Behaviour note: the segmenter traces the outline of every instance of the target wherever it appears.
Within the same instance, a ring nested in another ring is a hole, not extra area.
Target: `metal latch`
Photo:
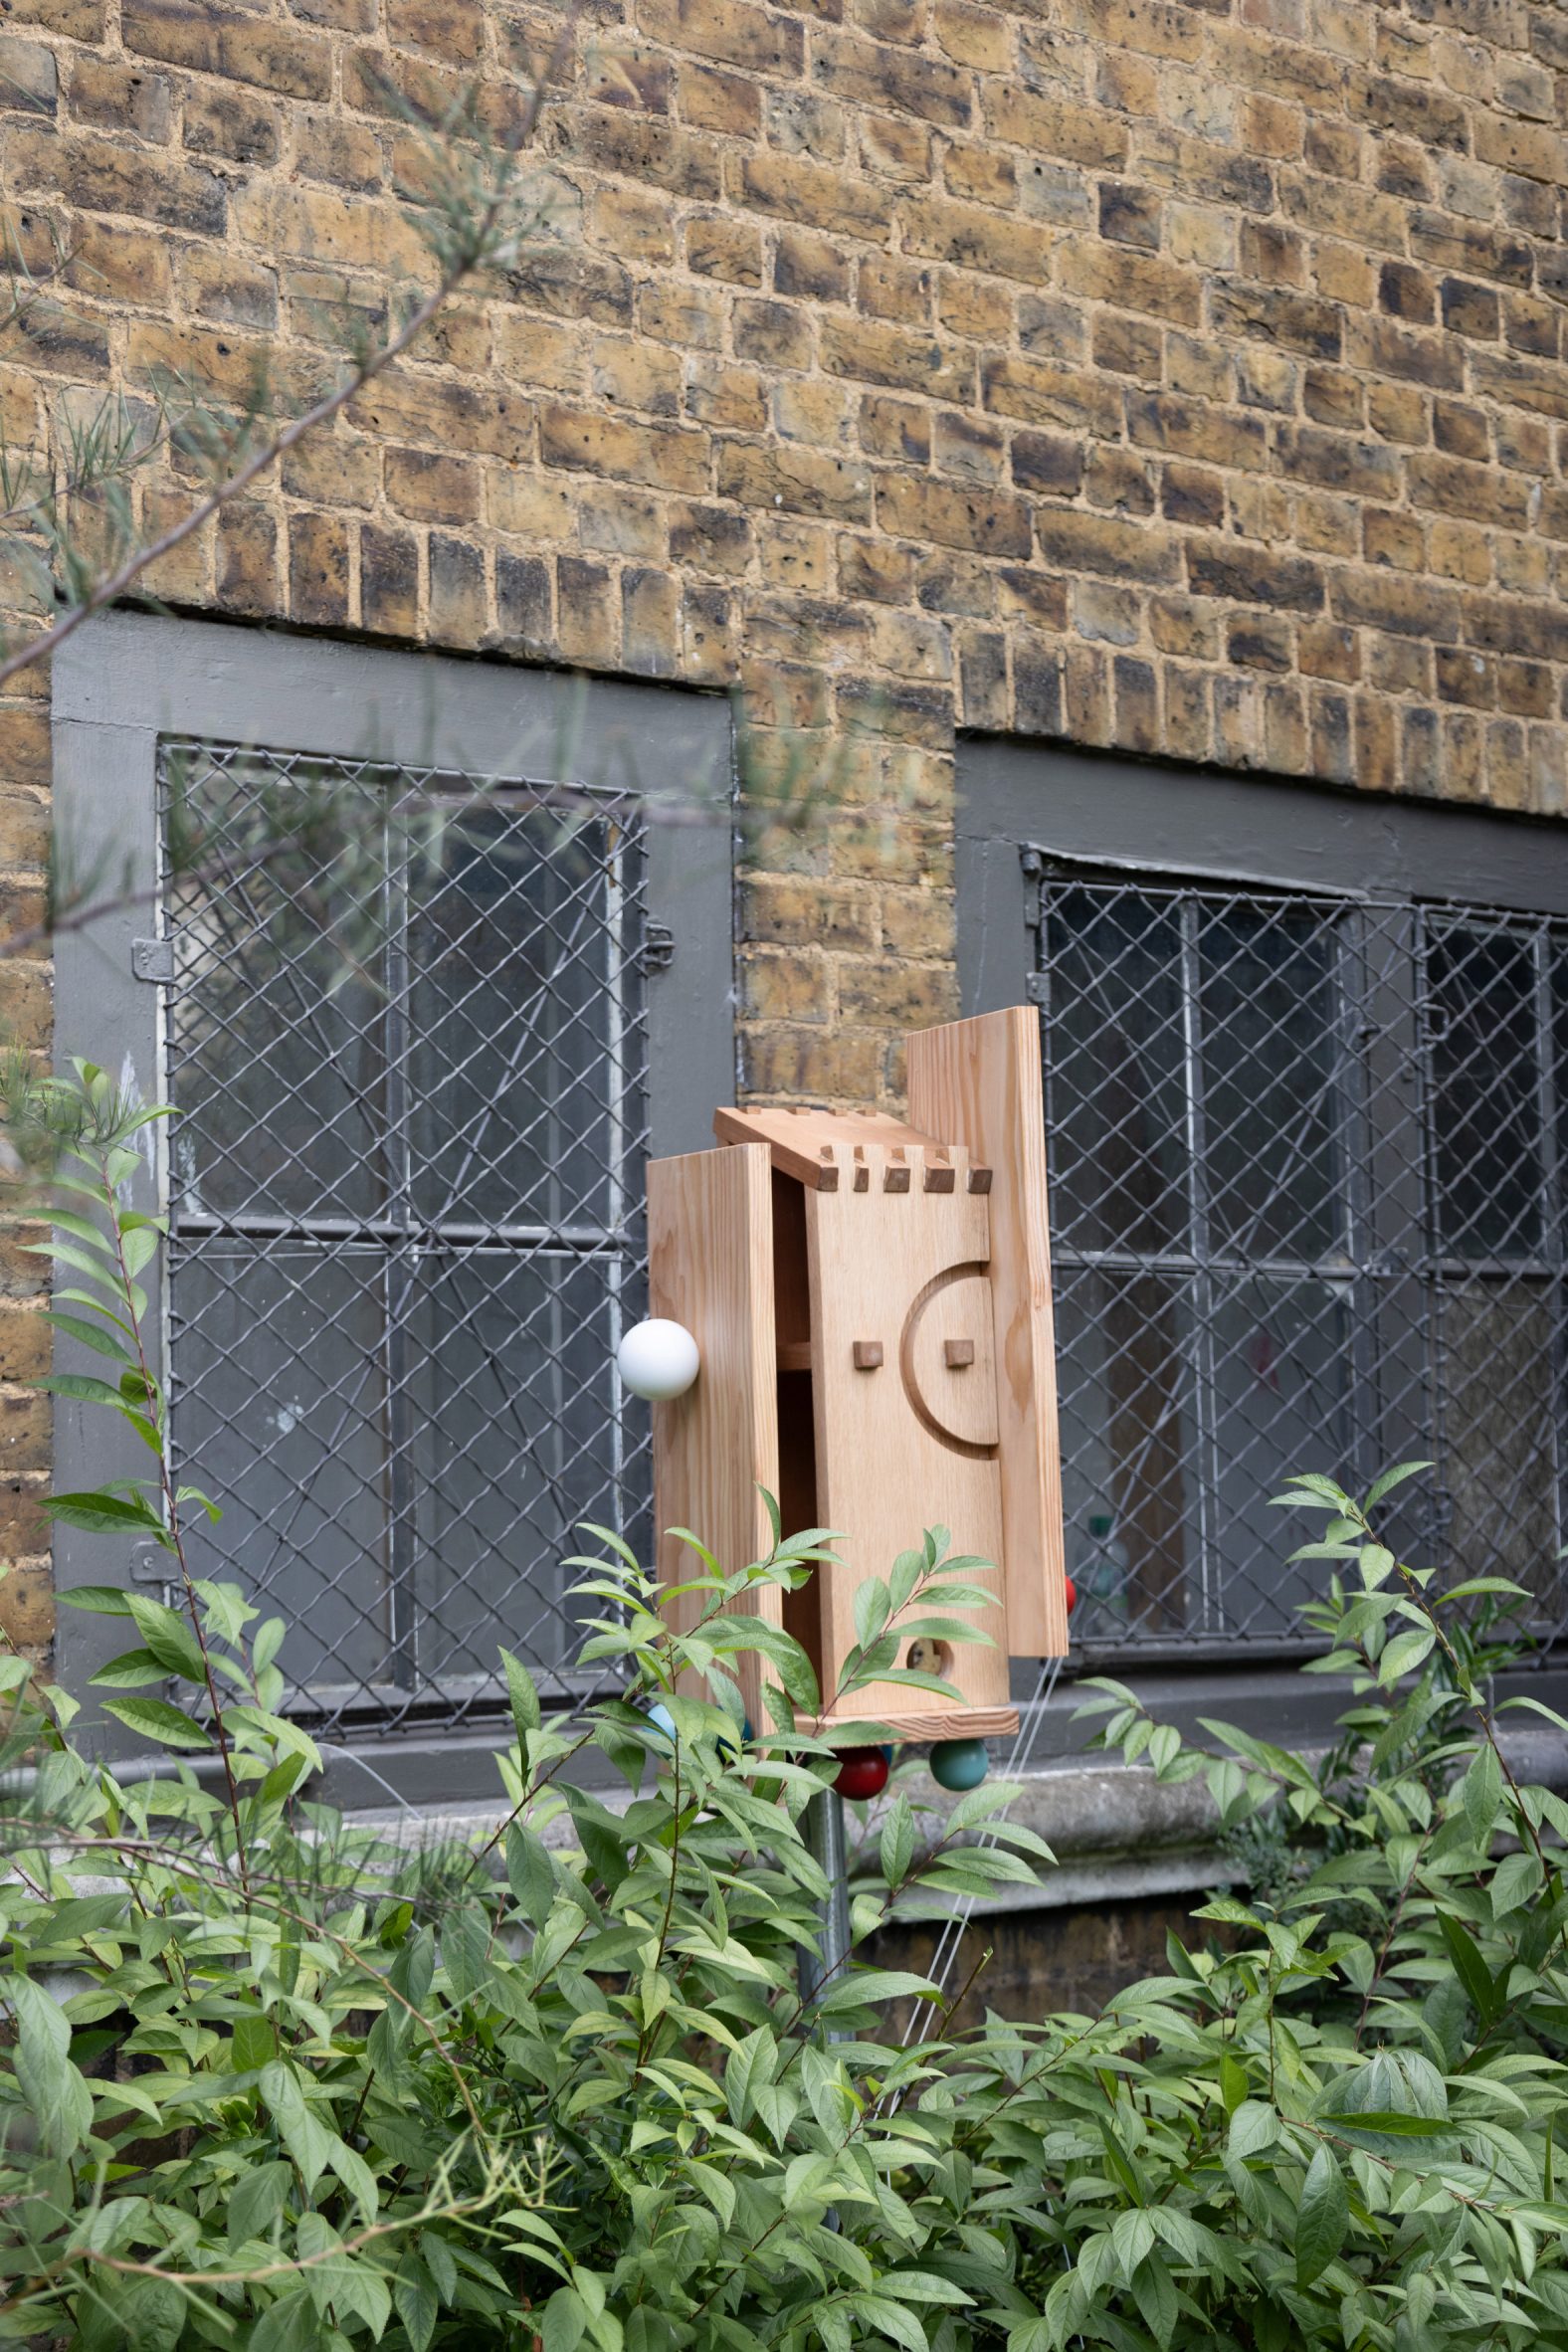
[[[668,924],[650,919],[645,925],[644,938],[641,956],[641,967],[645,975],[667,971],[673,963],[676,945],[675,934]]]
[[[153,937],[133,938],[131,945],[131,969],[133,978],[139,982],[161,985],[172,984],[175,978],[174,942],[171,937]]]

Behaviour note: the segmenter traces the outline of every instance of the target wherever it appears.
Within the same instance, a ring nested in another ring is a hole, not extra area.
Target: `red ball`
[[[1076,1608],[1078,1595],[1075,1581],[1071,1576],[1067,1576],[1065,1580],[1066,1604],[1067,1611],[1070,1616]]]
[[[862,1802],[878,1795],[886,1786],[889,1770],[888,1761],[882,1747],[859,1747],[841,1751],[841,1767],[833,1786],[843,1798]]]

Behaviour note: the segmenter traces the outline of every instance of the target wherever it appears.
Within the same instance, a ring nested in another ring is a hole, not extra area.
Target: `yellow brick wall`
[[[746,689],[762,722],[756,773],[794,792],[804,738],[825,779],[801,822],[759,821],[742,908],[743,1075],[757,1092],[896,1098],[895,1030],[954,1009],[950,816],[955,728],[1001,730],[1557,815],[1568,800],[1562,302],[1568,13],[1526,0],[589,0],[539,146],[556,188],[550,232],[505,279],[467,289],[412,360],[172,562],[155,585],[175,605],[404,642]],[[512,122],[558,18],[501,0],[3,0],[0,192],[23,251],[69,247],[60,310],[0,347],[0,419],[13,442],[36,439],[63,386],[145,388],[160,363],[239,388],[263,355],[291,395],[323,380],[329,316],[379,319],[418,252],[395,197],[422,166],[384,85],[439,105],[479,75],[493,124]],[[35,899],[48,818],[44,682],[34,677],[0,712],[0,876],[11,912]],[[47,1034],[47,968],[0,962],[0,1018],[35,1042]],[[42,1422],[12,1393],[4,1440],[19,1473],[42,1468]],[[0,1304],[0,1369],[20,1370],[20,1318]],[[6,1301],[33,1277],[4,1260]]]

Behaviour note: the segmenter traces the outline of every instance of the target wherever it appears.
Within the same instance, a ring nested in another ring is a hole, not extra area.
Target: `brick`
[[[211,5],[209,0],[122,0],[121,34],[127,50],[193,71],[251,83],[279,97],[324,100],[332,94],[332,57],[328,40],[294,26],[284,26]]]
[[[1021,500],[1003,493],[956,488],[911,476],[884,475],[878,484],[877,516],[881,526],[897,534],[932,540],[942,545],[1013,557],[1028,555],[1032,546],[1029,510]]]
[[[1269,434],[1267,426],[1256,417],[1220,410],[1168,394],[1128,394],[1124,403],[1128,436],[1136,446],[1221,466],[1257,469],[1269,463]]]
[[[336,515],[294,512],[289,518],[289,613],[294,620],[309,625],[346,627],[351,617],[348,525]]]
[[[621,649],[619,610],[612,575],[605,566],[562,554],[556,558],[557,634],[563,658],[593,668],[611,668],[617,663]]]
[[[1307,559],[1232,543],[1212,540],[1189,542],[1185,550],[1187,579],[1194,593],[1311,614],[1321,611],[1325,597],[1322,568]]]
[[[360,601],[362,622],[366,630],[389,638],[407,640],[418,635],[420,614],[418,542],[412,533],[364,523],[359,532]]]
[[[168,77],[151,72],[137,62],[76,54],[71,58],[67,107],[74,120],[109,130],[130,131],[154,144],[168,141],[173,117],[172,88]]]
[[[725,442],[717,452],[717,490],[721,496],[735,499],[748,507],[827,516],[847,522],[869,523],[872,517],[872,489],[869,471],[856,463],[795,447],[775,449],[749,443]]]
[[[282,149],[282,125],[276,105],[245,91],[195,86],[187,96],[182,116],[182,141],[189,152],[217,155],[233,161],[265,164],[277,161]]]
[[[976,383],[973,359],[965,352],[948,347],[935,337],[911,332],[886,323],[862,319],[853,321],[824,320],[820,336],[821,364],[830,373],[889,388],[919,392],[939,400],[967,404],[975,398]]]
[[[910,203],[901,214],[904,251],[1031,284],[1044,283],[1050,272],[1050,241],[1046,229],[1035,222],[996,214],[982,207],[934,195]]]
[[[1043,509],[1037,519],[1038,550],[1042,562],[1070,572],[1081,571],[1110,577],[1137,579],[1152,585],[1172,585],[1182,576],[1179,545],[1156,529],[1116,518],[1078,511]]]
[[[495,561],[495,603],[498,640],[503,647],[529,656],[548,651],[551,643],[551,568],[547,560],[534,556],[521,556],[498,550]]]
[[[687,266],[692,272],[742,286],[759,287],[762,282],[762,243],[754,228],[719,215],[698,215],[688,220],[686,227],[686,247]]]
[[[891,198],[873,183],[790,157],[771,153],[741,157],[730,175],[730,192],[738,202],[825,230],[886,243],[892,218]]]
[[[968,126],[973,112],[971,79],[965,70],[904,51],[823,28],[813,37],[811,67],[814,86],[856,106],[900,109],[949,130]]]
[[[539,409],[539,447],[543,463],[687,493],[706,488],[710,461],[710,446],[706,434],[670,427],[631,423],[546,401]]]
[[[982,398],[984,407],[1025,422],[1115,437],[1120,433],[1122,409],[1120,387],[1099,382],[1088,371],[1059,367],[1033,357],[1010,355],[985,361],[982,366]]]
[[[1065,241],[1058,260],[1058,281],[1072,293],[1163,318],[1179,325],[1196,326],[1201,320],[1203,305],[1203,280],[1194,270],[1127,250],[1106,248],[1072,239]]]
[[[804,69],[804,33],[802,25],[749,4],[749,0],[639,0],[636,17],[641,30],[654,41],[707,60],[714,60],[765,75],[798,77]]]
[[[551,143],[556,153],[613,174],[661,187],[680,195],[711,203],[722,194],[720,152],[711,139],[690,133],[660,117],[628,113],[619,108],[583,106],[552,112],[548,117]]]
[[[219,176],[197,167],[172,164],[166,157],[127,148],[91,136],[64,138],[30,128],[14,130],[8,137],[7,158],[16,188],[29,191],[58,193],[83,211],[131,216],[195,234],[222,235],[227,221],[226,185]]]
[[[983,99],[984,123],[991,134],[1032,154],[1045,154],[1100,169],[1117,169],[1126,161],[1129,141],[1126,123],[1116,115],[1065,98],[1057,98],[1011,83],[987,85]]]
[[[409,369],[395,368],[378,377],[355,397],[351,412],[357,428],[387,438],[430,444],[441,450],[465,450],[517,463],[532,454],[535,409],[532,402],[491,384],[483,390]]]

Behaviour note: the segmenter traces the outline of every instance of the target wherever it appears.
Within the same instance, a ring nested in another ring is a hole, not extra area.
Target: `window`
[[[1538,829],[1434,811],[1384,811],[1303,791],[990,748],[967,812],[961,908],[999,889],[1004,853],[1016,874],[1016,983],[1042,1005],[1056,1315],[1070,1560],[1081,1591],[1075,1646],[1092,1656],[1256,1659],[1304,1640],[1294,1609],[1314,1573],[1281,1565],[1293,1536],[1268,1500],[1288,1470],[1324,1469],[1363,1485],[1394,1460],[1430,1458],[1436,1471],[1403,1493],[1401,1539],[1430,1561],[1526,1583],[1544,1631],[1559,1629],[1567,1600],[1559,1567],[1564,1498],[1563,1106],[1568,1097],[1568,907],[1507,903],[1543,893]],[[984,956],[970,954],[966,998],[988,982]],[[1215,872],[1190,870],[1206,841]],[[1003,981],[993,941],[988,985]]]
[[[136,1083],[176,1112],[148,1175],[170,1217],[162,1337],[179,1466],[224,1504],[223,1520],[195,1537],[202,1571],[233,1576],[288,1615],[294,1702],[328,1730],[477,1727],[501,1704],[497,1648],[511,1647],[563,1697],[577,1641],[561,1563],[584,1519],[614,1526],[646,1549],[651,1485],[646,1409],[619,1395],[612,1364],[620,1328],[644,1309],[643,1167],[647,1152],[700,1145],[728,1079],[728,723],[722,703],[649,688],[591,688],[568,735],[562,682],[187,625],[115,618],[57,686],[63,824],[101,837],[127,808],[153,902],[94,925],[62,969],[60,1048],[107,1060],[103,1032],[124,1031]],[[120,1568],[158,1574],[161,1554]],[[129,710],[110,687],[140,684]]]

